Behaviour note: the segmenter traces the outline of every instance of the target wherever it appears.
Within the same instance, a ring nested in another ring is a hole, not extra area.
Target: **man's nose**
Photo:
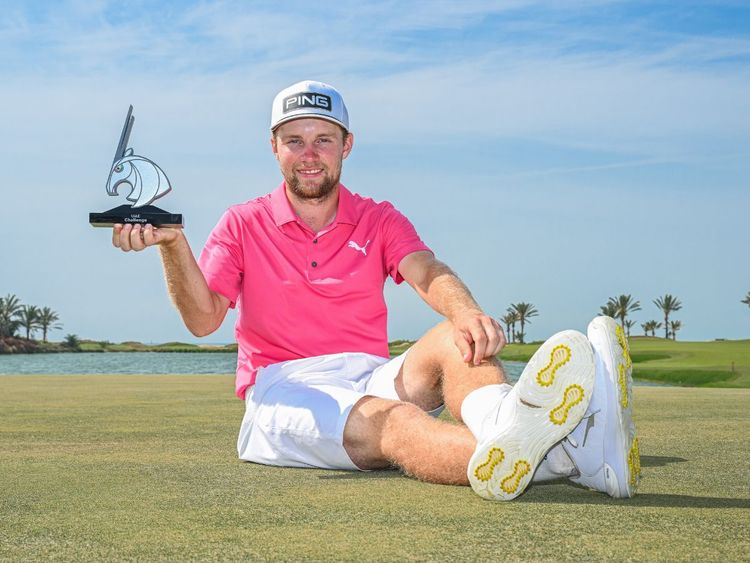
[[[317,151],[316,147],[313,142],[309,144],[306,144],[302,153],[302,158],[309,160],[317,159]]]

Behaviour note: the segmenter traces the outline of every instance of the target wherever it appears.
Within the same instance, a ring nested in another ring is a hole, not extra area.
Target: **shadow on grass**
[[[407,478],[399,471],[395,469],[387,469],[389,470],[367,471],[342,471],[319,476],[319,479],[336,480],[365,479],[384,479]]]
[[[542,483],[533,484],[528,491],[513,502],[520,503],[597,505],[615,505],[625,507],[672,507],[722,509],[735,508],[750,509],[750,499],[710,497],[654,493],[640,493],[629,499],[617,499],[587,489],[563,479]],[[321,475],[318,479],[331,480],[392,479],[409,479],[396,470],[384,470],[365,472],[348,472],[344,471]],[[646,461],[648,466],[661,466],[671,463],[678,463],[688,461],[682,458],[663,456],[647,456],[641,459]]]
[[[386,479],[401,478],[405,476],[396,469],[390,469],[388,470],[382,470],[365,472],[349,471],[340,471],[319,476],[318,479],[331,480],[374,479]],[[687,459],[678,457],[662,456],[641,456],[641,466],[646,467],[661,467],[673,463],[687,462]],[[554,481],[554,483],[560,483],[565,481]]]
[[[556,490],[552,490],[545,484],[533,485],[526,493],[514,502],[547,504],[551,503],[589,505],[616,505],[624,507],[644,507],[695,508],[722,509],[737,508],[746,509],[750,508],[750,499],[740,498],[728,498],[652,493],[640,493],[629,499],[615,499],[601,493],[597,493],[568,483],[564,485],[555,482],[549,484],[554,486]]]
[[[688,460],[684,458],[677,457],[663,456],[641,456],[641,460],[640,462],[642,467],[662,467],[672,463],[678,463],[687,462]]]

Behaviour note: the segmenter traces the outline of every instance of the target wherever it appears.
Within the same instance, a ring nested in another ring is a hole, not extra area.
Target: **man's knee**
[[[426,416],[418,406],[408,403],[367,396],[361,399],[352,407],[344,429],[343,445],[352,462],[361,469],[382,469],[392,465],[394,450],[401,446],[408,433],[409,421],[420,416]]]
[[[410,352],[410,356],[416,356],[423,367],[433,365],[441,367],[450,356],[454,355],[460,358],[460,353],[455,344],[455,339],[453,326],[450,321],[445,320],[434,326],[421,338],[417,341]]]
[[[448,348],[454,346],[454,325],[449,320],[445,320],[435,325],[432,330],[435,332],[435,340],[438,345]]]

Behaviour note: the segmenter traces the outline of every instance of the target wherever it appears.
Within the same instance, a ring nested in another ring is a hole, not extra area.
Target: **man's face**
[[[347,157],[353,147],[353,137],[350,132],[343,136],[341,127],[329,121],[312,118],[301,118],[282,124],[271,138],[272,149],[278,160],[282,174],[288,188],[293,194],[302,199],[324,199],[331,194],[339,183],[343,159]]]

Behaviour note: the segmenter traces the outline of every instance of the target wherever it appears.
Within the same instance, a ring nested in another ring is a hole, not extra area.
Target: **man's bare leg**
[[[500,362],[494,358],[484,360],[480,365],[466,364],[453,340],[453,326],[446,320],[431,329],[411,347],[395,383],[396,389],[401,400],[412,403],[427,411],[432,410],[444,404],[455,419],[461,423],[461,405],[468,394],[480,387],[508,383]]]
[[[466,473],[469,460],[476,447],[475,439],[467,427],[435,419],[413,404],[368,396],[361,399],[353,408],[347,421],[344,433],[344,446],[354,464],[363,469],[382,469],[395,465],[409,475],[425,481],[444,484],[469,484]]]
[[[453,357],[451,330],[443,324],[436,327],[414,346],[396,383],[399,396],[415,403],[364,397],[353,407],[344,430],[344,446],[354,464],[363,469],[380,468],[395,464],[407,473],[426,481],[448,484],[471,484],[475,492],[486,499],[511,500],[523,492],[530,482],[544,455],[579,423],[589,402],[594,378],[593,352],[586,337],[574,331],[564,331],[552,337],[532,357],[518,386],[504,396],[502,367],[492,362],[472,367]],[[472,430],[462,424],[455,425],[433,419],[424,411],[437,407],[443,400],[457,420],[461,420],[462,404]],[[495,423],[485,427],[485,417],[494,411]],[[482,442],[478,445],[471,430],[479,436]],[[494,406],[490,406],[494,394],[497,398]]]
[[[396,380],[396,389],[403,402],[371,397],[362,398],[352,409],[344,431],[344,446],[352,461],[362,469],[384,468],[395,464],[408,474],[426,481],[447,484],[469,484],[466,472],[469,460],[476,447],[476,441],[470,430],[462,424],[457,425],[434,419],[425,412],[445,404],[456,420],[461,421],[461,405],[468,394],[481,387],[505,383],[506,379],[500,363],[494,359],[484,361],[478,366],[465,363],[453,341],[452,324],[445,322],[433,328],[411,348]]]

